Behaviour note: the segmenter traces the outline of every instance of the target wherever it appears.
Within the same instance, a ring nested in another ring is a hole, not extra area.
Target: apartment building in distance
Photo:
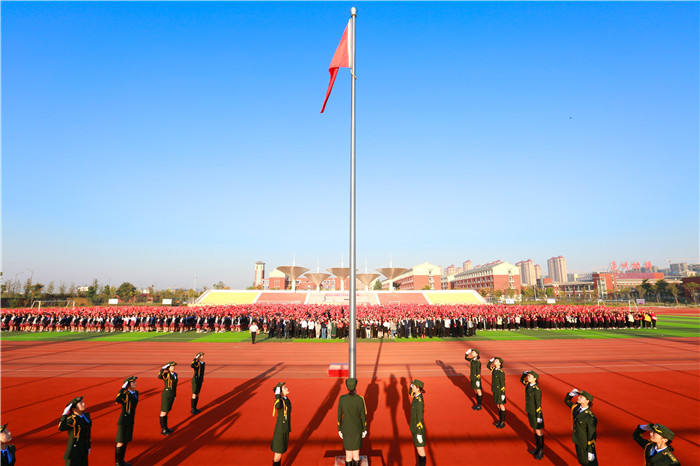
[[[438,290],[442,290],[442,271],[441,267],[426,262],[415,266],[397,277],[393,281],[395,288],[397,285],[400,290],[420,290],[424,289]],[[389,285],[389,280],[385,280],[382,285],[382,289],[388,289]]]
[[[525,261],[521,261],[515,264],[520,269],[520,273],[522,286],[532,286],[536,285],[537,281],[536,273],[535,269],[535,265],[531,259]]]
[[[566,259],[562,256],[549,258],[547,262],[549,279],[556,283],[562,283],[566,282],[568,277],[567,274]]]
[[[493,290],[498,290],[505,291],[509,289],[514,289],[519,295],[521,287],[520,268],[510,263],[498,260],[484,265],[479,265],[469,270],[465,270],[454,275],[453,289],[480,290],[486,288]]]

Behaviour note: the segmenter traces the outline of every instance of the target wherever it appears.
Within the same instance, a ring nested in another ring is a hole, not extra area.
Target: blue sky
[[[220,280],[240,289],[252,283],[254,262],[266,261],[268,270],[293,262],[313,269],[349,264],[349,70],[341,69],[324,115],[319,113],[328,83],[328,66],[349,17],[349,7],[357,6],[357,262],[361,270],[393,265],[409,267],[425,261],[444,266],[470,259],[477,265],[498,259],[514,263],[529,258],[545,267],[548,257],[564,255],[570,272],[582,272],[629,260],[665,266],[667,260],[698,258],[699,95],[698,2],[484,3],[315,3],[2,2],[2,245],[4,277],[48,282],[156,284],[158,288],[213,284]]]

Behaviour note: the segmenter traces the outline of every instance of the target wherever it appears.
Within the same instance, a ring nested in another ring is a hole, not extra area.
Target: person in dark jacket
[[[203,382],[205,371],[204,352],[198,352],[191,364],[191,368],[193,368],[194,372],[192,380],[192,389],[191,414],[197,415],[201,412],[197,407],[199,396]]]
[[[487,369],[491,370],[492,376],[492,390],[494,402],[498,410],[499,416],[498,421],[493,424],[500,429],[505,427],[505,406],[506,402],[505,381],[505,374],[502,368],[503,366],[503,358],[496,356],[498,357],[491,358],[487,364]]]
[[[598,459],[595,446],[597,438],[597,419],[590,409],[593,403],[593,397],[590,393],[576,389],[572,389],[565,397],[564,402],[571,410],[573,428],[573,442],[575,446],[578,461],[580,465],[589,466],[598,466]]]
[[[481,388],[481,363],[479,357],[479,349],[468,349],[465,355],[465,360],[469,361],[470,365],[470,378],[471,386],[475,393],[478,402],[471,408],[474,410],[482,410],[482,400],[483,394]]]
[[[525,399],[526,403],[525,408],[528,417],[529,423],[534,432],[536,449],[530,451],[536,460],[541,460],[544,456],[544,433],[543,435],[544,424],[541,404],[542,394],[540,388],[537,383],[539,376],[535,371],[529,370],[523,373],[520,380],[525,386]]]
[[[14,466],[16,461],[15,446],[8,444],[13,438],[11,432],[7,428],[8,424],[5,424],[0,427],[0,462],[1,466]]]
[[[165,436],[169,435],[175,430],[168,428],[167,419],[168,413],[172,408],[173,402],[176,397],[178,378],[175,368],[176,362],[172,361],[162,367],[159,372],[157,377],[165,382],[161,397],[161,409],[160,416],[161,434]]]
[[[116,403],[121,405],[121,412],[117,423],[118,427],[116,438],[115,457],[115,462],[116,466],[132,466],[128,463],[124,460],[128,443],[133,439],[133,434],[136,408],[138,404],[138,391],[136,390],[137,382],[137,376],[132,376],[125,379],[123,384],[115,400]]]
[[[291,402],[288,397],[290,391],[284,382],[280,382],[274,387],[275,399],[273,407],[273,415],[277,417],[272,440],[271,449],[274,453],[273,458],[273,466],[281,466],[281,462],[282,454],[287,451],[289,443],[289,435],[291,431],[291,411],[292,409]]]
[[[77,397],[70,401],[64,410],[60,419],[58,427],[59,431],[68,431],[68,440],[66,450],[64,456],[65,466],[88,466],[88,458],[91,447],[91,430],[92,424],[90,416],[86,411],[86,405],[82,397]]]
[[[644,461],[646,466],[669,465],[680,465],[679,460],[673,455],[673,449],[670,445],[675,435],[670,429],[660,424],[654,423],[638,425],[633,434],[633,438],[644,450]],[[642,437],[645,432],[649,432],[649,441]]]
[[[366,407],[364,398],[356,393],[357,379],[353,378],[346,379],[346,386],[349,392],[339,398],[337,422],[339,435],[343,442],[344,448],[346,452],[346,466],[359,466],[360,462],[359,453],[363,438],[367,435]]]
[[[412,433],[413,441],[418,454],[418,466],[425,466],[427,461],[425,448],[426,446],[424,418],[424,402],[423,398],[424,390],[424,383],[416,378],[411,384],[409,388],[412,399],[411,405],[410,426],[410,430]]]

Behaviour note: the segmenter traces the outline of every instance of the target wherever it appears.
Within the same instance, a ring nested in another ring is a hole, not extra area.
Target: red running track
[[[366,398],[370,431],[362,449],[374,465],[410,465],[416,462],[407,422],[409,410],[408,384],[414,377],[425,381],[426,425],[430,465],[481,465],[576,464],[571,436],[570,415],[562,397],[573,387],[585,389],[596,396],[593,410],[598,418],[598,453],[602,464],[640,465],[642,452],[630,437],[637,423],[648,420],[663,423],[675,431],[674,448],[683,464],[700,464],[700,371],[697,364],[700,339],[638,339],[478,342],[484,364],[485,410],[472,411],[473,395],[465,376],[464,353],[470,342],[358,343],[358,392]],[[67,434],[57,431],[58,419],[66,403],[75,396],[84,395],[94,422],[91,465],[113,464],[114,439],[119,408],[113,401],[124,377],[133,374],[139,376],[140,400],[133,443],[128,446],[127,459],[137,465],[165,464],[216,465],[263,465],[271,463],[270,441],[275,419],[271,418],[274,385],[280,380],[289,384],[293,406],[290,450],[282,457],[285,465],[329,465],[343,451],[335,423],[338,396],[346,392],[341,379],[327,378],[328,363],[347,360],[347,345],[322,343],[269,343],[254,345],[237,343],[86,342],[2,342],[1,363],[2,424],[9,421],[20,464],[45,465],[61,464]],[[545,425],[545,460],[537,462],[526,452],[532,443],[532,433],[523,410],[524,390],[517,379],[524,369],[535,369],[541,376]],[[159,366],[172,359],[179,362],[180,385],[169,423],[177,429],[169,438],[160,436],[158,420],[162,382],[155,377]],[[499,430],[493,426],[494,412],[485,361],[496,354],[504,358],[507,375],[507,428]],[[191,390],[189,363],[196,352],[205,350],[208,369],[199,406],[204,412],[194,417],[189,414]]]

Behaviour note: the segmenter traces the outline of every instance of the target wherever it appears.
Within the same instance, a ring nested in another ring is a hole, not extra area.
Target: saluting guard
[[[204,352],[198,352],[191,365],[194,371],[192,382],[191,414],[198,414],[202,411],[197,409],[197,405],[204,377],[205,369]]]
[[[13,438],[11,432],[7,428],[8,424],[6,423],[0,427],[0,464],[3,466],[14,466],[16,461],[15,445],[8,444]]]
[[[87,466],[89,453],[91,448],[91,428],[92,424],[90,416],[85,410],[86,406],[82,396],[72,399],[62,413],[58,427],[59,431],[68,431],[68,440],[66,450],[64,456],[65,466]]]
[[[271,447],[273,454],[273,466],[281,466],[281,455],[287,451],[289,443],[289,435],[291,431],[291,411],[292,409],[291,402],[288,397],[290,391],[284,382],[280,382],[274,387],[275,399],[272,416],[277,416]]]
[[[520,380],[525,386],[525,410],[528,416],[529,423],[534,432],[536,449],[529,451],[533,455],[536,460],[541,460],[544,456],[543,450],[544,448],[544,433],[543,435],[544,424],[541,404],[542,394],[540,388],[537,383],[539,376],[535,371],[528,370],[523,373]]]
[[[660,424],[652,423],[643,425],[639,425],[633,433],[633,438],[644,450],[644,460],[646,466],[667,465],[680,465],[680,463],[673,453],[673,449],[670,444],[675,435],[670,429]],[[649,441],[642,437],[645,432],[649,432]]]
[[[470,364],[470,377],[471,387],[476,394],[477,402],[472,408],[474,410],[481,410],[482,408],[481,362],[480,362],[478,349],[468,349],[465,355],[465,360],[468,360]]]
[[[498,421],[494,422],[495,426],[500,429],[505,427],[505,406],[506,402],[505,381],[505,374],[503,370],[503,359],[497,356],[492,358],[491,358],[487,364],[487,369],[491,370],[492,376],[492,390],[494,402],[498,410],[499,417]]]
[[[171,361],[161,368],[158,374],[158,378],[164,381],[164,388],[161,397],[161,409],[160,416],[161,434],[167,436],[175,430],[168,428],[167,414],[171,410],[176,394],[178,381],[178,377],[175,368],[176,362]]]
[[[128,443],[132,441],[133,435],[136,408],[138,404],[137,377],[132,376],[125,379],[123,384],[114,402],[121,405],[121,412],[117,423],[118,427],[116,436],[115,461],[116,466],[132,466],[124,460]]]
[[[353,378],[348,378],[345,383],[349,393],[341,396],[339,400],[337,422],[339,435],[343,442],[344,448],[346,451],[346,466],[359,466],[359,451],[361,447],[362,440],[367,434],[366,409],[364,398],[356,393],[357,379]]]
[[[597,419],[590,408],[593,403],[593,396],[589,393],[585,391],[580,391],[574,387],[566,396],[564,401],[571,410],[573,429],[573,435],[572,439],[576,449],[577,458],[580,465],[589,466],[598,466],[598,460],[595,445],[597,438]]]
[[[426,444],[424,418],[424,402],[423,398],[424,390],[424,383],[417,379],[411,382],[409,389],[412,399],[411,404],[410,427],[412,434],[414,444],[418,454],[418,466],[425,466],[427,461],[425,448]]]

